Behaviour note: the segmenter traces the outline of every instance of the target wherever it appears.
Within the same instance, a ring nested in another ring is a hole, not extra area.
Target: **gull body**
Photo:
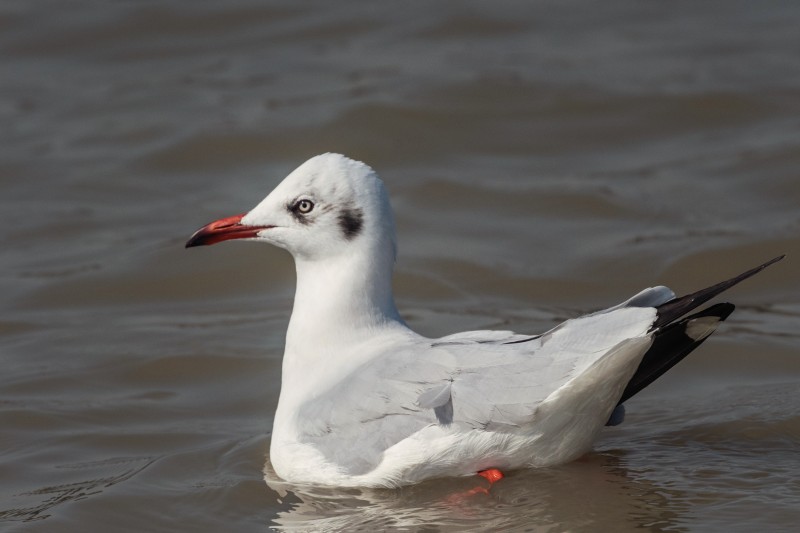
[[[378,175],[367,165],[338,154],[324,154],[308,160],[287,177],[252,211],[210,223],[193,234],[186,247],[237,239],[261,241],[287,249],[294,257],[297,275],[296,293],[284,351],[281,391],[272,434],[270,458],[277,475],[290,482],[343,486],[389,487],[415,483],[429,478],[473,474],[481,470],[547,466],[567,462],[585,454],[609,419],[621,419],[622,402],[662,374],[703,341],[734,308],[724,303],[687,317],[681,317],[716,294],[767,266],[770,262],[726,282],[679,299],[666,286],[648,288],[615,307],[567,321],[542,335],[522,335],[507,331],[471,331],[431,340],[414,332],[402,321],[392,295],[392,273],[396,255],[395,227],[388,196]]]

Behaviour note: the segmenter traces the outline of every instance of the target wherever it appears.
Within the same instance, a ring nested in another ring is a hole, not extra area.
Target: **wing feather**
[[[395,346],[369,361],[333,388],[301,407],[298,415],[305,425],[304,438],[352,473],[363,471],[378,462],[384,450],[431,424],[451,425],[462,430],[479,429],[513,432],[531,430],[538,407],[624,340],[645,335],[656,316],[653,308],[629,307],[567,321],[534,341],[515,344],[502,344],[516,334],[489,335],[479,331],[448,338],[470,341],[466,343],[436,343],[420,337],[402,347]],[[352,451],[357,441],[358,456]],[[478,342],[488,338],[492,342]]]

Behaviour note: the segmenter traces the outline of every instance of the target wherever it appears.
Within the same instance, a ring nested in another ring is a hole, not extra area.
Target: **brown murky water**
[[[0,204],[2,208],[0,351],[0,529],[12,531],[236,531],[290,530],[793,531],[800,518],[800,280],[800,4],[785,2],[588,2],[490,3],[468,2],[76,2],[11,0],[0,5]],[[626,424],[605,430],[592,455],[561,468],[515,472],[485,495],[458,500],[453,495],[475,486],[476,479],[441,480],[390,492],[297,488],[263,474],[277,394],[282,345],[293,293],[293,266],[285,252],[243,243],[184,251],[183,242],[199,224],[249,209],[298,163],[321,151],[341,151],[375,166],[391,191],[399,225],[398,303],[411,325],[429,336],[492,326],[536,333],[570,316],[615,303],[646,286],[664,282],[683,293],[725,278],[784,252],[789,258],[729,293],[739,309],[709,343],[646,392],[629,402]]]

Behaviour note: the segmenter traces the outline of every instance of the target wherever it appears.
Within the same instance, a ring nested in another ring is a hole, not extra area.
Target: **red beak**
[[[274,226],[249,226],[241,224],[241,219],[246,213],[241,214],[221,219],[210,223],[202,227],[195,232],[186,243],[186,248],[204,245],[209,245],[231,239],[254,238],[262,230],[270,228]]]

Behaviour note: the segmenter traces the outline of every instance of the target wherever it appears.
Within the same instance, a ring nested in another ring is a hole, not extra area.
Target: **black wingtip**
[[[696,308],[717,295],[746,279],[753,276],[775,263],[785,258],[786,254],[782,254],[758,266],[730,279],[688,295],[676,298],[657,307],[658,317],[652,327],[653,330],[663,327]]]
[[[708,308],[672,323],[655,333],[653,344],[643,357],[636,372],[627,385],[618,404],[621,404],[642,390],[682,360],[690,353],[706,340],[715,329],[718,322],[724,321],[734,311],[735,307],[733,303],[723,302],[714,305]],[[701,332],[701,336],[693,336],[690,330],[691,324],[707,317],[713,317],[717,322],[712,322],[713,327],[707,331]]]
[[[717,304],[679,320],[684,315],[725,290],[750,277],[784,258],[783,254],[735,277],[694,293],[666,302],[657,308],[658,316],[652,328],[654,332],[654,342],[645,354],[636,372],[629,382],[619,401],[618,406],[629,399],[654,381],[682,360],[709,337],[716,327],[715,321],[708,322],[698,330],[692,331],[692,325],[707,317],[712,317],[719,322],[724,321],[735,309],[734,304],[726,302]],[[613,415],[608,424],[612,425],[616,420]]]

